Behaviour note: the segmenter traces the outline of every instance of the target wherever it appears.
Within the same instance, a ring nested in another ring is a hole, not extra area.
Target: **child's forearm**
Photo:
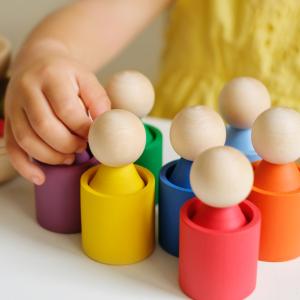
[[[71,56],[87,66],[91,70],[95,70],[101,67],[117,54],[124,47],[172,0],[82,0],[71,4],[55,12],[50,15],[40,23],[29,36],[16,59],[13,69],[17,69],[19,66],[27,63],[36,56],[59,53]]]

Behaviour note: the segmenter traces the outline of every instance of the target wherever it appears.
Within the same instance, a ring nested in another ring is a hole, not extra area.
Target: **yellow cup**
[[[142,260],[148,256],[153,252],[155,244],[155,212],[154,191],[155,183],[154,177],[151,172],[141,166],[136,166],[138,172],[146,185],[140,190],[134,193],[123,195],[114,195],[104,194],[97,192],[90,187],[89,183],[97,171],[98,165],[86,171],[81,178],[81,209],[82,231],[82,244],[85,253],[91,258],[102,263],[118,265],[129,264],[135,263]]]

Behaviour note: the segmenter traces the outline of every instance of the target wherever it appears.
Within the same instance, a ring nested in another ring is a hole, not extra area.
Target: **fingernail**
[[[72,158],[68,158],[64,160],[64,164],[69,165],[71,165],[73,163],[74,159]]]
[[[35,176],[32,178],[33,183],[36,185],[41,185],[43,183],[43,179],[39,177]]]

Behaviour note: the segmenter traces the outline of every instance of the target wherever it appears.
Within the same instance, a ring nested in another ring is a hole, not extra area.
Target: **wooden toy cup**
[[[85,162],[79,163],[68,166],[58,165],[56,166],[44,164],[40,162],[36,162],[46,175],[46,180],[44,184],[39,186],[35,184],[35,192],[36,214],[38,223],[44,228],[51,231],[61,233],[79,233],[81,230],[80,205],[80,178],[83,172],[97,163],[98,162],[92,157]]]
[[[262,215],[262,223],[260,249],[259,259],[266,261],[283,261],[295,258],[300,256],[300,236],[299,232],[300,224],[300,172],[299,168],[295,162],[300,154],[300,137],[298,133],[300,130],[300,114],[292,109],[280,107],[276,107],[268,110],[261,114],[256,120],[253,126],[252,133],[252,138],[253,144],[258,154],[262,157],[262,161],[254,165],[254,185],[248,199],[254,203],[260,210]]]
[[[244,201],[239,205],[245,215],[248,222],[246,225],[232,232],[223,232],[206,228],[194,223],[192,219],[197,210],[203,205],[197,198],[193,198],[182,206],[180,216],[179,282],[182,289],[191,299],[229,300],[246,298],[255,289],[259,243],[260,221],[260,212],[250,201]]]
[[[157,128],[148,124],[144,124],[147,133],[147,131],[152,136],[152,140],[148,143],[147,142],[144,151],[140,157],[136,162],[136,164],[140,165],[148,169],[152,172],[155,177],[155,181],[159,183],[159,173],[162,166],[162,147],[163,139],[161,131]],[[155,187],[155,194],[156,204],[158,201],[158,184],[156,184]]]
[[[170,180],[171,175],[178,161],[177,160],[167,163],[162,169],[160,173],[159,186],[159,242],[163,249],[174,256],[178,256],[179,252],[179,221],[180,209],[185,202],[195,196],[190,187],[182,187],[175,184]]]
[[[286,188],[288,184],[292,184],[295,178],[297,180],[299,175],[291,170],[292,165],[284,165],[280,167],[280,173],[276,167],[269,164],[262,175],[265,182],[268,177],[268,189],[264,189],[258,186],[260,182],[256,181],[251,193],[248,198],[253,203],[260,209],[262,216],[261,238],[259,259],[265,261],[286,261],[300,256],[300,237],[299,233],[300,223],[300,190],[289,192],[277,191],[280,187],[280,183],[287,183]],[[253,168],[257,171],[258,164]],[[268,164],[262,161],[261,164]],[[300,171],[298,167],[298,174]]]
[[[154,249],[155,243],[154,177],[152,173],[143,167],[135,166],[138,172],[145,184],[144,188],[132,194],[118,195],[118,190],[117,185],[115,188],[116,194],[112,195],[100,193],[91,188],[89,184],[99,168],[97,166],[90,169],[83,174],[81,178],[81,209],[82,231],[82,241],[83,249],[89,257],[99,262],[108,264],[119,265],[136,263],[150,255]],[[115,184],[111,183],[112,187]]]

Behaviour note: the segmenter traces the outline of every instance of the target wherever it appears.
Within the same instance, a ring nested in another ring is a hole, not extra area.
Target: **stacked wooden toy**
[[[237,299],[244,299],[254,290],[256,283],[256,273],[259,247],[260,217],[259,210],[251,203],[245,200],[251,190],[253,182],[253,169],[248,159],[241,152],[230,147],[222,146],[208,149],[197,157],[192,166],[190,177],[192,188],[197,197],[185,203],[181,210],[180,219],[179,283],[185,293],[194,299],[226,300]]]
[[[163,166],[160,171],[162,155],[162,139],[160,131],[152,126],[143,124],[141,118],[149,113],[153,105],[154,94],[151,82],[140,73],[133,71],[126,71],[114,75],[106,88],[112,103],[112,109],[97,117],[91,126],[88,139],[90,149],[77,157],[73,166],[50,166],[39,163],[48,177],[44,185],[36,188],[36,203],[38,220],[42,226],[53,231],[69,233],[82,231],[83,250],[91,258],[102,263],[119,265],[135,263],[144,259],[151,254],[155,246],[155,187],[158,192],[159,242],[163,249],[172,255],[179,256],[179,282],[183,292],[194,299],[205,300],[221,300],[244,299],[254,290],[256,282],[257,260],[278,261],[286,260],[300,256],[300,240],[298,232],[300,227],[300,173],[295,161],[300,155],[300,114],[288,108],[270,108],[270,98],[267,90],[261,82],[251,78],[237,78],[227,84],[222,91],[219,99],[222,116],[228,122],[226,139],[226,127],[220,115],[208,107],[202,106],[188,107],[179,112],[172,122],[170,133],[171,144],[180,158]]]
[[[186,108],[177,114],[172,123],[170,133],[171,143],[174,149],[181,158],[178,160],[170,162],[163,167],[160,173],[159,186],[159,241],[161,246],[168,252],[173,255],[178,256],[179,230],[179,214],[181,206],[189,199],[195,195],[191,189],[189,176],[191,166],[193,161],[200,153],[213,146],[224,145],[226,134],[225,125],[222,119],[216,112],[209,108],[204,106],[195,106]]]
[[[107,92],[113,108],[118,109],[123,109],[131,112],[140,118],[142,118],[149,114],[153,107],[155,98],[154,89],[149,79],[142,74],[136,71],[124,71],[116,74],[111,78],[107,86]],[[159,129],[149,124],[144,124],[146,133],[146,146],[141,156],[137,159],[136,163],[150,170],[154,174],[156,182],[158,182],[159,174],[162,164],[162,134]],[[158,198],[158,184],[155,188],[156,192],[156,203]]]
[[[84,250],[89,257],[101,262],[111,264],[127,264],[134,263],[143,259],[152,253],[155,243],[155,231],[154,194],[155,182],[153,174],[147,169],[133,164],[145,150],[146,136],[143,124],[133,113],[123,110],[113,109],[98,117],[94,122],[89,132],[89,142],[92,152],[101,164],[85,172],[81,179],[81,204],[82,226],[82,241]]]
[[[299,233],[300,223],[300,176],[299,167],[294,161],[300,157],[300,114],[292,109],[278,107],[270,109],[261,114],[254,123],[252,137],[254,147],[258,153],[263,159],[259,164],[255,165],[255,178],[253,188],[249,198],[260,210],[262,214],[262,227],[261,236],[260,259],[267,261],[283,261],[298,257],[300,256],[300,237]]]
[[[219,108],[224,120],[228,123],[227,132],[226,145],[236,148],[246,155],[250,161],[258,161],[260,158],[255,151],[252,145],[251,138],[251,128],[256,118],[264,111],[270,107],[271,103],[268,91],[264,85],[259,81],[253,78],[245,77],[239,77],[226,84],[220,94],[219,101]]]

